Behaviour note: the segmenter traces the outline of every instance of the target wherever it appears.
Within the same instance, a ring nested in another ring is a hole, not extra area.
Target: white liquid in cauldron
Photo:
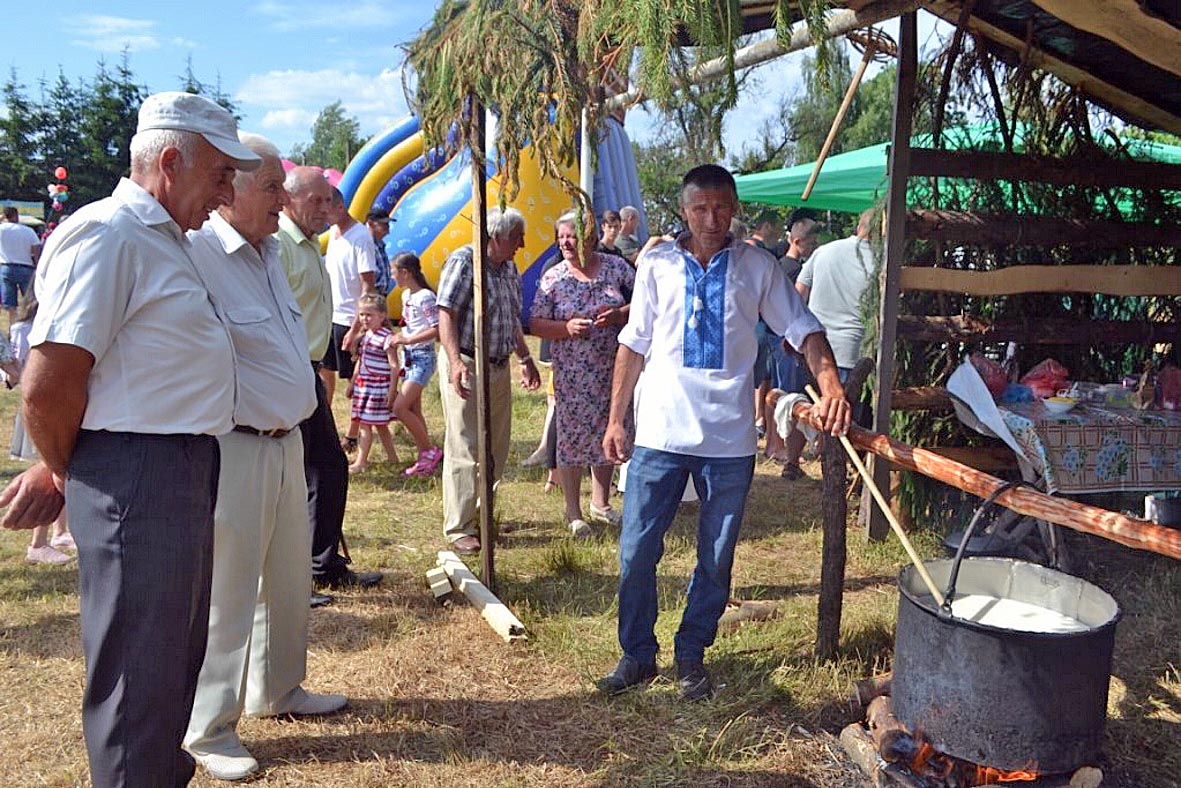
[[[979,594],[966,594],[953,600],[952,609],[954,617],[986,625],[1016,631],[1043,633],[1058,633],[1081,632],[1089,629],[1083,622],[1059,612],[1025,602]]]

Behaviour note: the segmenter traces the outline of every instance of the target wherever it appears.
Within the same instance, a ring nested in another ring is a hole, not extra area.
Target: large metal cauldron
[[[1122,613],[1112,596],[1082,579],[1030,563],[1004,558],[963,559],[962,550],[955,560],[935,560],[925,564],[937,587],[947,589],[948,604],[938,607],[912,565],[899,573],[900,598],[891,694],[895,716],[942,751],[968,761],[1005,770],[1033,769],[1050,774],[1070,771],[1093,760],[1099,748],[1105,719],[1115,628]],[[965,544],[979,518],[979,511],[965,534]]]

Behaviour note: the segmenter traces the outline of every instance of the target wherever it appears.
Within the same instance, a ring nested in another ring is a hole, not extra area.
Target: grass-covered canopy
[[[408,48],[408,64],[416,77],[414,103],[428,142],[441,145],[453,123],[459,123],[461,145],[471,143],[471,125],[462,121],[470,97],[497,112],[500,132],[496,154],[504,161],[505,200],[514,197],[521,147],[531,143],[545,174],[562,180],[573,195],[578,186],[561,177],[560,168],[578,160],[578,134],[585,108],[591,128],[598,124],[609,85],[619,85],[632,71],[643,96],[664,104],[673,103],[683,70],[697,58],[685,57],[680,44],[691,40],[698,56],[727,58],[731,66],[723,102],[732,105],[738,96],[733,74],[733,52],[743,29],[741,0],[444,0],[431,24]],[[761,12],[771,5],[779,37],[786,43],[792,23],[805,17],[820,41],[828,0],[771,0],[760,5]]]

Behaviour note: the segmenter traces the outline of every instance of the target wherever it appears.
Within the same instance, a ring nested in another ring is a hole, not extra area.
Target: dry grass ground
[[[720,638],[708,656],[724,689],[713,703],[686,707],[667,678],[649,690],[609,701],[594,694],[592,681],[615,664],[616,536],[604,532],[588,543],[574,543],[563,532],[559,496],[540,492],[543,472],[516,466],[535,443],[544,407],[543,396],[516,394],[513,457],[498,503],[497,518],[520,525],[497,550],[500,594],[530,629],[529,641],[506,646],[470,607],[439,608],[429,599],[422,577],[441,545],[439,481],[408,479],[383,464],[352,482],[346,531],[357,568],[385,570],[388,580],[374,591],[342,593],[334,606],[312,611],[308,688],[349,694],[348,713],[313,721],[245,720],[239,732],[263,767],[257,786],[783,786],[843,788],[860,784],[841,757],[834,735],[851,718],[843,700],[849,680],[889,669],[897,595],[893,576],[906,557],[896,543],[869,544],[852,531],[841,658],[825,664],[812,657],[820,549],[818,465],[810,464],[808,480],[782,482],[773,466],[759,465],[734,575],[735,596],[779,601],[785,614]],[[87,784],[78,708],[83,681],[74,568],[30,567],[22,561],[28,534],[0,533],[0,754],[4,786]],[[1107,773],[1132,786],[1181,786],[1181,566],[1092,541],[1083,543],[1090,577],[1119,598],[1126,614],[1119,629],[1112,704],[1105,749]],[[658,629],[667,662],[693,557],[692,512],[683,512],[670,534],[660,575],[661,607]],[[0,445],[7,445],[16,394],[0,394]],[[425,399],[431,424],[440,424],[434,384]],[[920,550],[936,553],[936,536],[919,534]],[[20,469],[8,462],[0,468],[6,479]],[[408,443],[398,438],[404,461],[412,455]],[[196,785],[216,784],[199,774]]]

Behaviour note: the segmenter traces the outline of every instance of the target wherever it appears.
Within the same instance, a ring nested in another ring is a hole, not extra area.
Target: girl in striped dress
[[[395,382],[400,374],[397,350],[389,324],[387,304],[384,298],[376,294],[365,294],[359,298],[358,319],[364,332],[351,350],[357,363],[348,391],[351,401],[351,418],[361,424],[357,458],[349,467],[350,474],[366,470],[375,432],[380,439],[389,461],[397,463],[397,457],[388,423],[393,419],[392,406],[397,394]]]

